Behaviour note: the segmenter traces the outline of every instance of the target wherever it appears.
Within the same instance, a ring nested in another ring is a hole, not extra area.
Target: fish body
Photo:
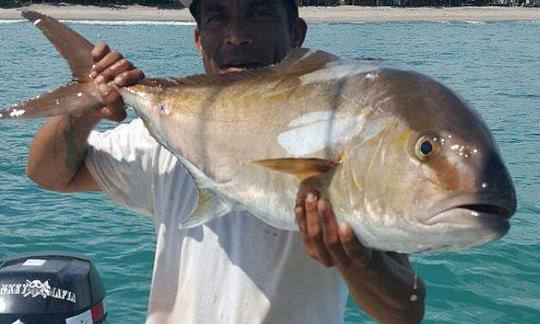
[[[222,75],[201,75],[178,79],[146,79],[133,86],[118,89],[125,103],[133,107],[155,139],[178,158],[189,171],[198,187],[198,203],[188,221],[178,226],[189,227],[200,225],[233,209],[246,209],[265,222],[282,229],[297,230],[293,210],[298,195],[308,190],[316,190],[330,201],[338,222],[348,222],[362,244],[376,249],[409,253],[425,251],[457,251],[481,245],[503,236],[509,229],[509,219],[516,209],[515,190],[492,136],[484,123],[470,107],[452,91],[435,80],[415,72],[388,66],[379,62],[344,60],[325,52],[295,49],[280,63],[271,67]],[[11,118],[30,118],[68,113],[73,110],[98,108],[101,103],[93,82],[86,77],[92,62],[88,60],[91,44],[56,20],[33,12],[25,12],[25,16],[39,27],[68,61],[78,82],[0,113]],[[58,44],[59,35],[72,41]]]

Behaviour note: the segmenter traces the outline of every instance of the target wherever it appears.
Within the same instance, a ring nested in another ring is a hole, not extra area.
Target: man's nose
[[[227,39],[227,43],[234,46],[241,46],[250,45],[253,41],[251,37],[245,31],[245,25],[243,29],[243,25],[239,22],[233,22],[230,26],[230,31]]]

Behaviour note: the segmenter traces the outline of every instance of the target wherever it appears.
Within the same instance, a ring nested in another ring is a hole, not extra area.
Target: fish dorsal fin
[[[303,48],[296,48],[291,50],[285,58],[279,63],[272,66],[259,68],[251,70],[221,74],[205,74],[189,76],[179,79],[175,79],[176,85],[195,86],[203,86],[224,85],[249,79],[250,80],[261,77],[271,77],[280,78],[286,75],[299,75],[311,72],[323,67],[328,63],[338,59],[334,55],[321,51],[314,51]]]
[[[254,163],[272,170],[292,174],[298,177],[301,181],[334,171],[337,167],[337,163],[327,160],[311,158],[305,158],[301,159],[297,158],[284,158],[280,159],[271,159],[254,161]]]
[[[40,29],[66,60],[72,72],[74,81],[79,82],[89,80],[89,73],[93,63],[91,52],[94,45],[73,30],[53,18],[34,11],[23,11],[22,16],[29,20]]]
[[[308,48],[293,48],[282,61],[270,68],[275,72],[286,74],[305,74],[324,67],[329,63],[338,59],[338,57],[327,52],[307,49]]]

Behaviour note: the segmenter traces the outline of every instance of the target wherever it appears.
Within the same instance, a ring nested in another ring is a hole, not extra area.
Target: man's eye
[[[224,21],[226,18],[227,17],[223,14],[216,13],[211,15],[207,18],[207,22],[220,21]]]
[[[264,9],[256,9],[252,11],[251,14],[252,17],[272,17],[275,15],[270,10]]]

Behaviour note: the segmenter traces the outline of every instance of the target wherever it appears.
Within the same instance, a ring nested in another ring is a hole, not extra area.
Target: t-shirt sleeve
[[[154,215],[153,189],[154,167],[154,158],[160,146],[150,135],[139,118],[127,124],[123,124],[112,130],[104,132],[92,131],[88,139],[88,151],[85,162],[90,173],[102,191],[106,193],[113,202],[139,213],[150,215]]]

